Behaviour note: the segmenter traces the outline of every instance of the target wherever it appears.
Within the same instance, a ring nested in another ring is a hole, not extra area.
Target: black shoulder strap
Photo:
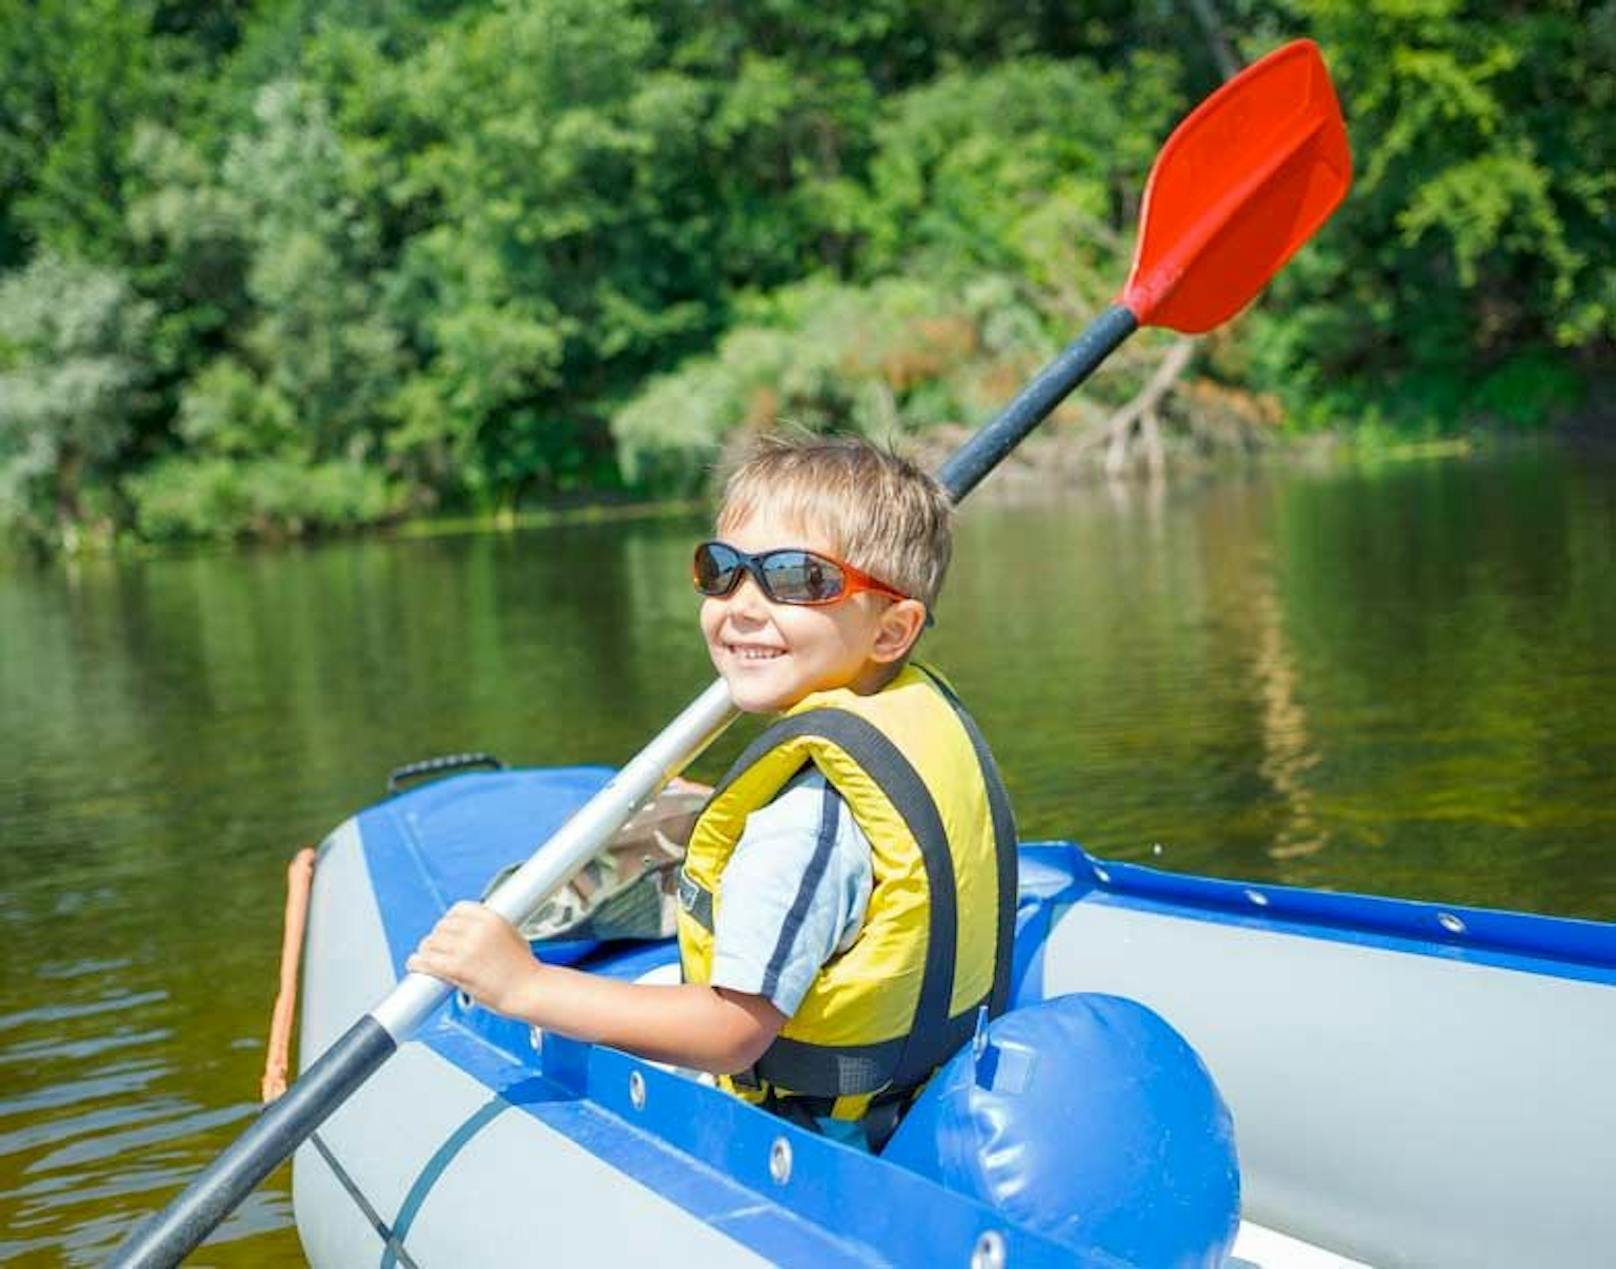
[[[995,839],[998,900],[994,979],[989,1004],[990,1017],[997,1017],[1008,1009],[1010,997],[1016,911],[1019,891],[1018,838],[1011,802],[995,760],[978,725],[949,685],[925,666],[914,663],[952,706],[966,731],[980,766],[988,798]]]

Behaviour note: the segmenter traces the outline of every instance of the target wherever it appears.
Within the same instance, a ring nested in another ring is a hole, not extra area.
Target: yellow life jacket
[[[812,694],[785,713],[748,747],[721,782],[693,830],[680,879],[679,943],[685,981],[710,982],[716,913],[722,902],[722,876],[750,814],[768,803],[810,762],[840,794],[872,848],[873,882],[864,923],[853,945],[824,964],[797,1010],[752,1070],[720,1082],[747,1100],[812,1099],[836,1119],[858,1119],[878,1096],[884,1102],[920,1086],[972,1033],[982,1006],[994,1017],[1008,1004],[1017,874],[1015,828],[1007,795],[982,735],[945,681],[912,663],[878,693],[862,696],[846,688]]]

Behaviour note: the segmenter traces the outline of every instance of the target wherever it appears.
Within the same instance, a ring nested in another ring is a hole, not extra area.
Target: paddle
[[[1341,202],[1350,181],[1350,159],[1339,107],[1316,45],[1299,40],[1269,55],[1220,88],[1179,125],[1159,155],[1147,186],[1133,268],[1117,303],[1100,316],[1007,406],[946,462],[938,477],[955,501],[964,497],[1139,325],[1158,326],[1192,334],[1209,330],[1242,308]],[[303,1076],[169,1205],[137,1228],[112,1259],[119,1266],[173,1266],[360,1086],[450,993],[448,984],[413,973],[332,1045]],[[578,867],[596,854],[631,814],[699,754],[736,714],[720,680],[709,687],[487,899],[488,906],[517,925]]]

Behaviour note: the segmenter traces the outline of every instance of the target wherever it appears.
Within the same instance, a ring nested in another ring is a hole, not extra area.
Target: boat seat
[[[1204,1064],[1181,1036],[1145,1005],[1119,996],[1077,993],[1012,1010],[990,1024],[934,1077],[883,1150],[883,1158],[996,1208],[1013,1222],[1071,1247],[1087,1263],[1224,1265],[1239,1228],[1240,1186],[1232,1119]]]

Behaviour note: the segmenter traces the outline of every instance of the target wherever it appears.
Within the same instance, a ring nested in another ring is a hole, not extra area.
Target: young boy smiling
[[[422,943],[407,967],[453,982],[487,1007],[542,1028],[714,1074],[732,1091],[808,1127],[879,1148],[929,1074],[969,1036],[982,1007],[995,1014],[1006,1006],[1015,890],[1014,828],[1001,782],[981,735],[944,681],[909,661],[937,597],[950,556],[951,509],[946,493],[913,464],[859,439],[762,438],[727,481],[715,539],[697,547],[694,571],[707,650],[740,710],[776,718],[727,773],[694,827],[680,881],[679,942],[685,982],[675,985],[635,984],[541,963],[512,925],[479,904],[457,903]]]

